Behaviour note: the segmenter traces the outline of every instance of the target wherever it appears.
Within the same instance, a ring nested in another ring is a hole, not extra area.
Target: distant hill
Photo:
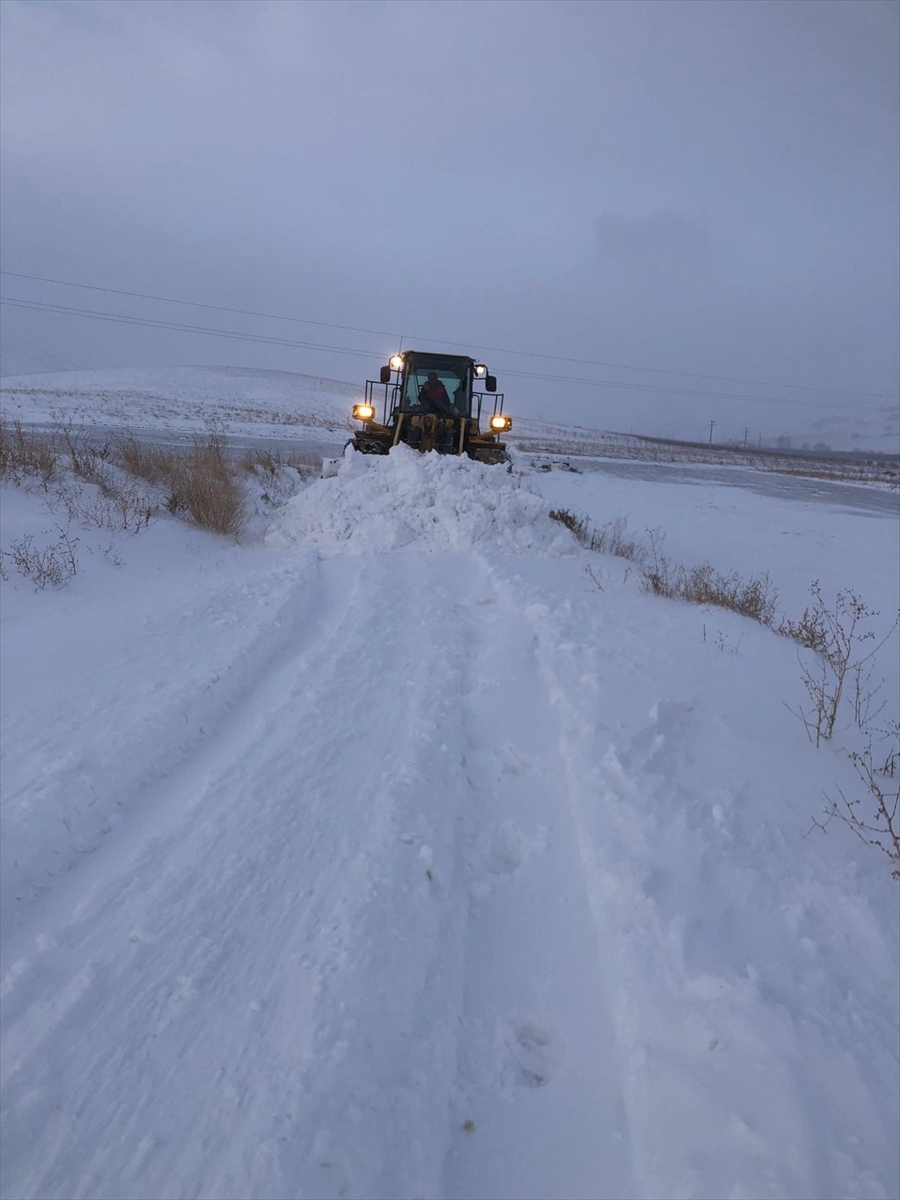
[[[343,435],[352,428],[351,405],[363,398],[363,387],[345,382],[281,371],[233,367],[173,367],[165,368],[124,368],[17,375],[0,379],[0,405],[6,417],[38,425],[64,416],[88,425],[188,432],[202,430],[212,422],[224,424],[230,432],[303,438],[326,431]],[[588,443],[621,442],[622,437],[562,424],[522,419],[513,410],[515,438],[571,443],[572,448]]]
[[[12,377],[39,372],[66,372],[79,369],[80,364],[66,360],[47,351],[18,344],[12,347],[0,341],[0,378]]]
[[[206,429],[211,422],[223,424],[233,433],[303,440],[333,433],[332,441],[344,438],[352,428],[351,405],[363,398],[363,385],[283,371],[238,367],[194,366],[150,368],[118,368],[21,373],[0,378],[0,407],[6,417],[30,423],[48,423],[61,416],[89,425],[191,433]],[[846,417],[837,411],[784,430],[794,450],[825,444],[834,449],[897,454],[900,449],[900,412],[895,404],[888,402]],[[551,421],[523,418],[511,397],[506,409],[514,419],[512,441],[517,444],[533,443],[571,453],[603,453],[605,443],[626,444],[634,440],[627,436]],[[775,446],[775,437],[763,438],[763,445]]]
[[[45,423],[63,415],[91,425],[187,431],[203,429],[213,422],[224,423],[229,429],[264,434],[275,427],[283,437],[288,429],[344,430],[348,425],[352,403],[362,398],[362,389],[349,383],[286,372],[252,368],[198,367],[125,368],[16,375],[0,379],[0,405],[7,417],[30,423]]]

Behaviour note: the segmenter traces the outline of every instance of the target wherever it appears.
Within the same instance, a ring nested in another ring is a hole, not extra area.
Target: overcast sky
[[[537,351],[615,364],[872,393],[899,391],[900,7],[891,0],[517,2],[210,0],[2,1],[2,25],[2,266],[7,270],[404,334],[410,346],[457,339],[500,375],[510,409],[611,427],[701,433],[713,417],[722,430],[797,428],[820,411],[844,416],[879,404],[870,397],[716,382],[480,351],[481,346]],[[3,308],[3,347],[80,366],[210,363],[258,365],[354,381],[372,375],[397,338],[218,313],[4,277],[3,295],[371,350],[373,359],[235,341]],[[790,399],[791,406],[513,377],[512,370]]]

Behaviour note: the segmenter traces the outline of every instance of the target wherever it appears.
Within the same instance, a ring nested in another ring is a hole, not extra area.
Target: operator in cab
[[[433,413],[444,416],[454,416],[454,411],[449,396],[442,381],[438,379],[436,372],[432,371],[428,375],[427,379],[419,391],[418,402],[424,413]]]

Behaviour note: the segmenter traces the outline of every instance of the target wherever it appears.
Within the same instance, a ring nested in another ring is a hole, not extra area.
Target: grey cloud
[[[830,4],[639,3],[271,2],[31,3],[7,0],[3,11],[0,233],[8,269],[404,332],[649,366],[895,392],[898,376],[898,23],[896,6],[861,2]],[[332,355],[269,349],[3,310],[3,345],[20,340],[84,365],[235,361],[355,379],[361,363]],[[518,380],[513,390],[519,409],[588,421],[693,429],[707,417],[772,424],[804,413],[719,401],[716,407],[659,395]],[[71,302],[80,295],[34,284],[30,296]],[[120,301],[121,310],[159,315],[159,306]],[[497,369],[528,367],[528,361],[498,354]],[[381,354],[388,339],[359,337],[357,343]],[[623,373],[614,378],[652,383],[654,376]]]
[[[618,214],[606,214],[598,218],[596,225],[597,262],[601,268],[612,265],[621,269],[655,275],[672,271],[703,271],[712,262],[715,252],[710,222],[674,212],[659,212],[641,216],[629,216]]]

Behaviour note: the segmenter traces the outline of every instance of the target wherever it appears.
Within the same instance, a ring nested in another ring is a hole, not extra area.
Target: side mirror
[[[497,381],[495,376],[489,374],[486,377],[484,383],[485,391],[489,393],[494,393],[497,389]]]
[[[389,365],[381,366],[380,373],[380,384],[389,384],[391,380],[391,369]]]

